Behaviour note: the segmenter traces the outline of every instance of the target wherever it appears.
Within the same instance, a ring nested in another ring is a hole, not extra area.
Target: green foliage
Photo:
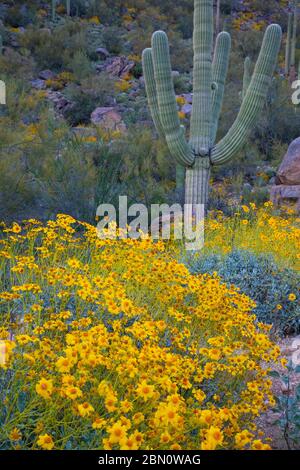
[[[293,301],[289,300],[289,295],[294,294],[298,291],[299,281],[299,273],[291,269],[280,269],[273,260],[266,256],[259,256],[247,251],[234,251],[226,256],[218,255],[211,255],[201,256],[193,262],[192,268],[192,272],[197,273],[210,273],[217,272],[221,277],[229,286],[232,284],[240,288],[241,292],[247,295],[255,301],[256,305],[254,312],[257,317],[257,321],[273,325],[273,332],[282,335],[300,333],[300,309],[299,298]]]
[[[65,93],[72,103],[70,107],[67,108],[64,115],[71,126],[75,126],[79,124],[88,124],[90,121],[90,116],[93,110],[98,106],[103,106],[111,104],[111,100],[114,95],[114,80],[110,79],[106,74],[101,74],[95,77],[93,75],[81,80],[81,84],[76,84],[72,83],[67,86]]]
[[[45,68],[49,69],[60,70],[67,67],[78,51],[85,50],[86,38],[86,28],[76,22],[71,22],[57,27],[52,32],[47,29],[41,29],[34,27],[28,28],[24,34],[20,37],[21,44],[24,48],[28,49],[36,61],[39,68]]]
[[[168,158],[168,151],[166,147],[159,142],[153,142],[153,136],[150,130],[144,129],[139,126],[131,129],[127,136],[116,144],[120,149],[124,156],[124,165],[122,179],[126,189],[126,193],[132,203],[144,203],[149,209],[151,204],[165,203],[168,199],[170,191],[175,189],[174,183],[169,180],[170,176],[170,164]]]
[[[76,81],[81,81],[91,75],[92,71],[93,71],[91,63],[85,51],[83,50],[78,50],[70,60],[69,64],[68,62],[68,67],[74,75]]]
[[[108,50],[110,53],[118,55],[122,52],[123,44],[122,38],[122,34],[119,28],[115,26],[111,26],[113,27],[109,27],[105,28],[105,30],[103,34],[103,39],[104,45]]]
[[[285,372],[271,371],[270,376],[274,379],[280,381],[281,385],[280,389],[281,393],[276,396],[276,405],[272,411],[279,417],[271,423],[276,426],[281,430],[281,436],[285,442],[287,450],[294,450],[299,449],[300,441],[300,387],[299,383],[300,365],[297,365],[290,361],[287,366],[287,370]],[[296,353],[297,357],[300,356]]]

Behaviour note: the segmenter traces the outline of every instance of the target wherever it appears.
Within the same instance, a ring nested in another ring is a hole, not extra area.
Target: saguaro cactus
[[[294,0],[294,1],[290,3],[290,10],[288,14],[288,24],[286,44],[285,61],[285,73],[291,84],[295,80],[296,76],[296,52],[297,38],[298,16],[298,0]]]
[[[244,68],[243,85],[242,98],[244,99],[246,95],[248,89],[251,82],[251,69],[252,65],[250,57],[246,57],[245,61],[244,62]]]
[[[294,83],[293,82],[296,78],[296,49],[297,37],[298,15],[298,2],[299,1],[295,0],[293,6],[293,29],[291,41],[291,50],[290,71],[290,83]]]
[[[286,42],[285,61],[285,73],[288,77],[289,74],[291,62],[291,42],[292,38],[293,20],[293,13],[289,11],[288,16],[288,22],[287,37]]]
[[[71,13],[71,0],[66,0],[66,12],[69,17]]]
[[[167,35],[161,31],[155,32],[152,38],[152,47],[143,51],[143,65],[146,89],[150,109],[156,127],[159,133],[164,136],[173,157],[186,167],[185,204],[203,204],[207,203],[210,173],[212,165],[219,165],[231,160],[238,151],[242,148],[262,109],[276,64],[282,35],[280,26],[274,24],[267,28],[258,60],[240,110],[236,120],[227,134],[219,143],[215,144],[219,119],[221,111],[230,51],[231,39],[227,32],[221,32],[217,37],[213,57],[213,0],[194,0],[194,31],[193,44],[194,48],[193,101],[189,141],[187,142],[184,129],[180,124],[172,79],[172,73]]]
[[[56,0],[52,0],[51,6],[52,16],[52,21],[54,22],[56,18]]]

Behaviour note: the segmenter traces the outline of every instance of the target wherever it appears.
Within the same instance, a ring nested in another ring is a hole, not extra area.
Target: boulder
[[[46,80],[53,80],[56,76],[56,74],[50,70],[44,70],[39,73],[39,79]]]
[[[297,210],[300,210],[300,185],[294,185],[290,186],[284,185],[276,185],[271,187],[270,192],[271,201],[277,206],[279,206],[281,202],[289,200],[294,201],[298,201],[297,204]]]
[[[191,104],[193,103],[193,94],[191,93],[186,93],[181,95],[185,98],[183,99],[185,99],[186,103]]]
[[[117,109],[113,107],[98,107],[92,112],[91,117],[91,121],[94,125],[99,126],[103,129],[107,131],[115,131],[126,132],[126,126],[122,119],[122,117]]]
[[[34,79],[33,81],[32,79],[30,83],[32,87],[38,90],[42,90],[46,88],[46,84],[44,80],[40,79]]]
[[[128,60],[127,57],[123,56],[118,56],[120,57],[115,57],[107,59],[104,64],[98,65],[97,68],[98,71],[102,72],[104,71],[110,75],[110,76],[115,77],[123,78],[132,71],[135,66],[135,62],[133,61]]]
[[[181,111],[185,113],[187,115],[191,114],[192,110],[192,105],[187,103],[186,104],[182,106]]]
[[[47,93],[47,97],[53,104],[56,111],[61,112],[65,111],[67,107],[71,106],[71,102],[62,95],[62,93],[53,91],[48,91]]]
[[[290,185],[288,186],[300,185],[300,137],[293,141],[290,145],[277,173],[277,184],[282,185]]]
[[[100,48],[97,48],[95,52],[96,52],[100,59],[104,60],[108,58],[110,55],[110,54],[106,48],[98,47]]]

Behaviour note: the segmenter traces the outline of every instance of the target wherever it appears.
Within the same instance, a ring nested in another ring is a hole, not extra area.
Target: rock
[[[106,48],[99,47],[101,48],[97,48],[95,52],[98,54],[99,58],[103,60],[107,59],[110,55],[110,54]]]
[[[116,108],[112,107],[98,107],[92,112],[91,117],[91,122],[107,131],[115,131],[126,132],[126,126],[122,119],[121,115]]]
[[[176,77],[180,76],[180,72],[178,71],[172,71],[172,76],[173,78]]]
[[[135,66],[135,62],[133,61],[128,60],[125,56],[119,56],[121,57],[116,57],[107,59],[104,64],[98,65],[97,68],[98,71],[102,72],[104,71],[110,75],[110,76],[115,77],[123,78],[132,71]]]
[[[288,186],[300,185],[300,137],[293,141],[290,145],[277,173],[277,184],[282,185],[290,185]]]
[[[53,91],[49,91],[47,94],[48,99],[54,104],[55,110],[61,112],[65,110],[67,108],[65,107],[71,106],[71,102],[65,98],[62,94],[63,93]]]
[[[271,201],[276,205],[279,206],[282,201],[287,200],[294,200],[298,201],[297,206],[297,210],[300,209],[300,185],[287,186],[285,185],[276,185],[271,187],[270,192]]]
[[[183,105],[181,109],[182,113],[183,112],[187,115],[191,113],[192,111],[192,105],[187,103],[188,104]]]
[[[46,85],[44,80],[40,79],[33,79],[35,80],[31,80],[30,83],[32,87],[38,90],[42,90],[46,88]]]
[[[43,80],[53,80],[56,76],[56,74],[50,70],[44,70],[39,73],[39,78]]]
[[[187,94],[182,94],[182,95],[184,98],[186,102],[186,103],[191,104],[193,103],[193,97],[192,93],[185,93]]]

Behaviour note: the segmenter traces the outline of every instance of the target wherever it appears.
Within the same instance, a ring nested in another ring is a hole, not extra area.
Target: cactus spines
[[[219,143],[215,144],[218,122],[221,110],[230,49],[230,35],[224,31],[217,36],[214,57],[212,59],[213,41],[213,0],[194,0],[194,65],[193,84],[194,88],[190,135],[189,143],[185,140],[185,132],[180,125],[177,109],[171,69],[168,40],[166,34],[161,31],[154,33],[152,40],[152,48],[143,51],[143,66],[147,96],[152,116],[159,134],[164,136],[168,145],[171,155],[186,168],[185,204],[205,204],[207,200],[211,166],[227,162],[242,148],[263,107],[276,63],[281,41],[281,28],[277,25],[270,25],[266,31],[258,60],[253,74],[236,120],[227,134]]]

